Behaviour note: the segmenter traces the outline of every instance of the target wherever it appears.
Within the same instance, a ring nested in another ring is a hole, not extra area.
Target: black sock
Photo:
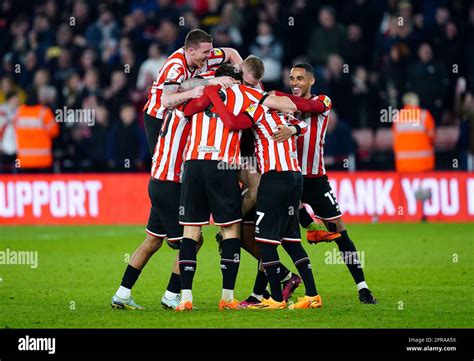
[[[310,224],[314,222],[313,218],[310,215],[307,211],[305,207],[303,207],[299,209],[299,221],[300,225],[304,228],[307,228]]]
[[[180,275],[177,274],[173,272],[171,275],[167,288],[167,291],[177,294],[179,294],[181,290],[181,284]]]
[[[179,254],[179,265],[180,271],[181,289],[187,290],[191,290],[194,276],[197,267],[196,256],[196,242],[189,238],[183,238],[181,244]]]
[[[236,238],[232,238],[223,240],[222,252],[221,261],[221,269],[223,277],[223,289],[233,290],[235,286],[237,275],[240,263],[240,239]]]
[[[309,258],[306,252],[300,242],[283,242],[283,246],[285,250],[290,256],[295,264],[301,276],[305,286],[307,296],[314,296],[318,294],[317,291],[313,275]]]
[[[284,279],[288,276],[291,271],[285,266],[281,263],[280,264],[280,280],[282,283]]]
[[[365,281],[364,272],[363,274],[362,266],[359,261],[355,245],[349,237],[346,229],[345,231],[340,232],[341,238],[335,241],[337,244],[341,253],[341,257],[344,261],[352,276],[356,284]]]
[[[281,286],[279,273],[281,272],[279,258],[277,250],[277,245],[266,243],[261,243],[260,247],[261,251],[262,259],[262,263],[265,270],[268,281],[270,285],[271,292],[271,296],[275,301],[279,302],[283,301],[282,287]]]
[[[135,268],[129,264],[126,269],[123,276],[121,284],[121,286],[130,289],[133,287],[137,280],[141,272],[141,270]]]
[[[265,272],[258,269],[258,271],[256,279],[254,284],[253,293],[256,295],[263,295],[264,292],[268,282]]]

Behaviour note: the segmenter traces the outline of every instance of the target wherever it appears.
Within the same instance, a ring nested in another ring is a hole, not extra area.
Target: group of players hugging
[[[193,310],[192,285],[197,266],[197,254],[203,242],[201,227],[209,223],[210,215],[220,230],[216,237],[221,257],[222,294],[218,309],[309,309],[322,307],[322,300],[317,290],[309,258],[301,242],[300,225],[305,229],[308,243],[335,242],[356,284],[360,302],[371,305],[377,302],[368,288],[355,246],[349,237],[341,216],[341,212],[325,171],[323,155],[324,140],[332,104],[326,95],[311,95],[311,88],[316,81],[311,64],[301,63],[292,66],[289,79],[292,95],[277,91],[264,92],[261,83],[265,67],[261,59],[251,56],[243,60],[234,48],[213,48],[212,37],[198,28],[187,33],[184,46],[171,54],[161,69],[150,90],[148,100],[144,108],[144,123],[152,159],[152,166],[148,189],[151,206],[145,239],[135,252],[125,270],[120,287],[112,298],[112,307],[118,309],[143,309],[131,298],[131,290],[148,261],[164,241],[178,252],[167,288],[161,300],[162,306],[178,311]],[[241,303],[233,297],[240,261],[241,247],[257,259],[258,270],[252,294]],[[300,275],[292,272],[280,262],[277,247],[281,244],[293,262]],[[295,302],[287,302],[302,281],[306,294]],[[305,205],[311,207],[318,222],[311,216]]]

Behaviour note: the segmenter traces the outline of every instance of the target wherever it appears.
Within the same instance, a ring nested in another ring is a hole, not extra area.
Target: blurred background
[[[292,64],[306,60],[315,67],[316,81],[313,94],[325,93],[332,99],[334,110],[326,138],[325,161],[328,169],[353,170],[395,170],[393,123],[381,120],[381,110],[402,109],[404,93],[411,92],[419,98],[419,106],[429,112],[434,123],[431,137],[436,170],[471,170],[474,149],[474,5],[469,1],[453,0],[400,1],[350,0],[341,1],[277,0],[113,0],[107,1],[65,0],[23,1],[1,0],[0,5],[0,173],[34,172],[36,168],[43,172],[147,172],[151,165],[144,134],[142,110],[150,87],[166,57],[183,45],[185,35],[190,29],[201,28],[214,35],[214,47],[234,47],[243,58],[252,53],[264,59],[266,70],[263,84],[266,90],[279,89],[289,92],[288,75]],[[46,147],[44,164],[18,164],[17,149],[43,137],[41,144]],[[20,111],[24,117],[40,114],[46,134],[34,134],[14,126],[13,121]],[[87,113],[68,113],[75,110],[90,110],[93,116],[89,119]],[[59,120],[57,109],[64,110]]]

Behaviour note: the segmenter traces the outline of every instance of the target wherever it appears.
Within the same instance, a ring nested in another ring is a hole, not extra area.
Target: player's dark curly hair
[[[228,76],[240,81],[241,82],[243,81],[243,77],[242,72],[230,64],[223,64],[216,70],[215,75],[216,77],[223,76]]]

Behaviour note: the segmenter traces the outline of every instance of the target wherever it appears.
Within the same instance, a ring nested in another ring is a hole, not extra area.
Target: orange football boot
[[[306,235],[308,243],[313,244],[315,244],[323,242],[330,242],[339,239],[341,236],[341,234],[337,232],[330,232],[326,230],[322,229],[317,229],[315,230],[307,230]]]
[[[192,301],[181,301],[181,302],[175,309],[175,311],[191,311],[193,309],[193,305]]]
[[[226,301],[222,299],[221,299],[218,306],[219,310],[232,309],[239,309],[239,301],[235,300],[235,299],[231,301]]]

